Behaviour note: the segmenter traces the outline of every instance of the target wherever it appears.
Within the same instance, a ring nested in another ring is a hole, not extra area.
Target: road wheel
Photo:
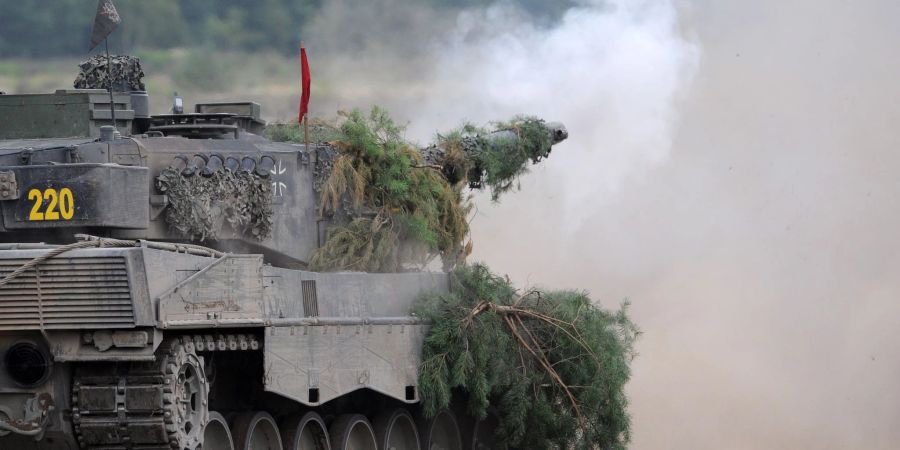
[[[375,433],[379,449],[384,450],[420,450],[419,437],[414,420],[410,414],[403,409],[398,408],[394,410],[385,411],[375,419],[374,424]]]
[[[334,450],[378,450],[372,426],[364,416],[359,414],[346,414],[337,417],[330,427],[330,436],[332,445]]]
[[[209,412],[209,421],[205,427],[203,441],[201,448],[205,450],[234,450],[232,436],[227,422],[223,416],[217,412]]]
[[[462,441],[459,428],[455,417],[452,411],[446,409],[441,411],[432,418],[424,421],[422,437],[423,447],[424,450],[462,450]]]
[[[282,441],[286,450],[330,450],[331,448],[329,437],[323,420],[320,415],[314,412],[308,412],[302,416],[298,414],[289,416],[279,424],[282,431]]]
[[[265,412],[246,412],[240,414],[235,417],[232,425],[233,435],[233,439],[235,450],[281,450],[283,449],[278,427],[271,415]]]
[[[496,414],[489,413],[487,417],[474,423],[472,434],[471,450],[506,450],[508,447],[496,444],[495,434],[499,424],[499,419]]]

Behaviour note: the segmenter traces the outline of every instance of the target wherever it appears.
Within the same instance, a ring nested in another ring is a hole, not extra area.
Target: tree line
[[[273,49],[285,52],[295,52],[300,29],[321,6],[322,0],[115,0],[115,4],[123,20],[122,24],[110,37],[111,51],[127,51],[137,48],[160,49],[209,45],[217,48],[243,50]],[[36,0],[0,0],[0,57],[35,56],[85,55],[97,3],[89,0],[55,0],[51,2]]]
[[[161,49],[204,46],[222,50],[272,50],[288,54],[296,53],[302,27],[311,20],[323,5],[322,0],[113,0],[124,22],[109,38],[110,49],[114,52],[129,52],[135,49]],[[0,57],[82,56],[86,53],[96,5],[94,0],[0,0]],[[525,9],[542,16],[557,15],[574,1],[547,2],[543,0],[516,0]],[[461,8],[492,3],[496,0],[421,0],[414,3],[427,3],[436,8]]]

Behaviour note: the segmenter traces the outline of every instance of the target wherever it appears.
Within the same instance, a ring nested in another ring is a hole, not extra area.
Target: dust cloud
[[[634,449],[754,449],[758,448],[887,449],[900,447],[900,307],[897,275],[900,271],[900,116],[899,3],[886,1],[840,2],[787,1],[737,2],[656,0],[577,3],[555,21],[541,22],[509,2],[451,13],[396,0],[330,1],[306,38],[309,45],[340,57],[318,63],[317,73],[339,87],[337,96],[316,99],[318,109],[382,104],[410,123],[409,135],[421,141],[464,120],[482,122],[524,112],[567,123],[571,138],[521,180],[521,190],[494,204],[481,195],[473,225],[476,257],[522,284],[588,289],[606,307],[630,297],[633,316],[644,331],[630,386]]]

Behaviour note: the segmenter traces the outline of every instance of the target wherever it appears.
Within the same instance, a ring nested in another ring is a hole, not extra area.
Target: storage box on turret
[[[73,89],[71,90],[59,90],[51,94],[21,94],[0,96],[0,139],[37,139],[55,137],[100,137],[99,127],[112,124],[109,93],[101,89]],[[124,135],[130,134],[134,115],[131,105],[131,96],[127,93],[114,93],[116,128]]]

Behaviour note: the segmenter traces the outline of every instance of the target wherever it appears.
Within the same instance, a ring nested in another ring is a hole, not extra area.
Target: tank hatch
[[[178,136],[194,139],[224,139],[231,138],[238,139],[241,131],[247,132],[259,135],[264,131],[266,123],[260,117],[260,104],[253,102],[221,102],[217,103],[203,103],[195,104],[195,113],[182,113],[179,107],[173,107],[173,111],[180,111],[176,113],[156,115],[152,116],[149,131],[156,131],[168,136]],[[182,99],[176,95],[176,103]]]

